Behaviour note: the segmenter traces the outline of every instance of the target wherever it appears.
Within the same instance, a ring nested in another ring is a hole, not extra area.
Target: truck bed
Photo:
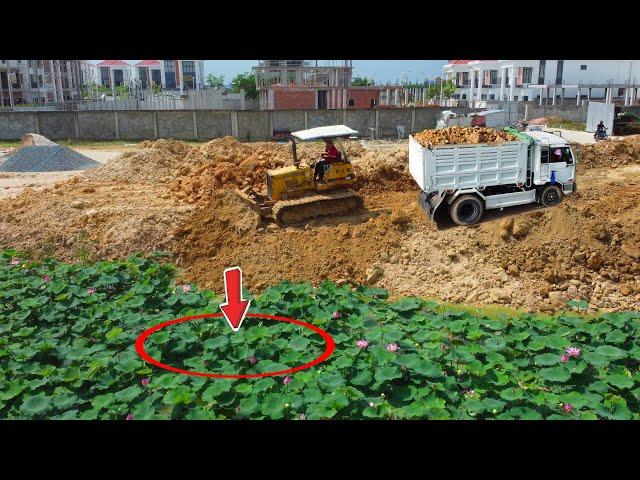
[[[525,183],[527,173],[528,151],[528,143],[524,141],[513,141],[496,144],[453,145],[439,146],[429,149],[423,146],[410,135],[409,140],[409,168],[411,175],[423,191],[430,192],[514,184]]]

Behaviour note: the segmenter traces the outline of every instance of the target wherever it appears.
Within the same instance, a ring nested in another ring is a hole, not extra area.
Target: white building
[[[150,84],[161,85],[162,89],[180,91],[181,95],[186,90],[199,90],[204,88],[204,61],[200,60],[143,60],[133,64],[120,60],[105,60],[97,64],[98,71],[97,84],[102,86],[115,87],[122,85],[137,86],[147,89]]]
[[[0,107],[12,107],[20,105],[42,104],[78,100],[82,98],[85,85],[82,73],[85,64],[84,60],[0,60]]]
[[[597,99],[626,105],[637,104],[638,90],[640,86],[640,60],[451,60],[444,68],[445,79],[453,79],[458,87],[454,95],[455,100],[470,100],[472,104],[488,100],[525,101],[536,101],[542,104],[552,104],[561,103],[567,100],[579,103],[583,100]]]

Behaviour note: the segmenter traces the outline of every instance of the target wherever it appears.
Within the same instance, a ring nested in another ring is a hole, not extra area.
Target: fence
[[[308,110],[262,111],[188,110],[138,110],[51,112],[24,112],[0,113],[0,139],[17,139],[26,133],[38,133],[53,140],[68,139],[95,140],[135,140],[165,138],[173,138],[187,140],[207,140],[230,135],[242,140],[251,141],[272,139],[275,131],[293,131],[327,125],[344,124],[359,132],[363,137],[372,131],[377,139],[397,137],[397,126],[403,126],[406,134],[435,127],[438,115],[446,108],[419,108],[369,109],[367,110]],[[466,113],[471,110],[452,108],[457,112]]]
[[[212,89],[186,91],[181,96],[179,91],[172,91],[154,92],[150,90],[137,89],[118,96],[115,99],[109,95],[91,91],[89,93],[90,98],[53,103],[24,106],[18,105],[8,108],[0,107],[0,112],[59,111],[90,111],[175,110],[234,110],[257,109],[257,103],[253,100],[246,100],[244,89],[237,93],[230,93]]]

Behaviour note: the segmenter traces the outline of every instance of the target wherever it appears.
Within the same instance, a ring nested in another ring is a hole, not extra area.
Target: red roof
[[[142,60],[135,65],[138,66],[160,66],[160,61],[158,60]]]
[[[96,65],[101,66],[129,66],[131,65],[121,60],[104,60]]]
[[[458,65],[467,64],[471,62],[478,61],[496,61],[494,60],[449,60],[449,64],[454,65]]]

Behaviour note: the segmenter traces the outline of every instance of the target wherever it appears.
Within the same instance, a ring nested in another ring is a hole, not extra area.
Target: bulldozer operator
[[[333,143],[332,139],[328,138],[324,138],[325,144],[325,153],[322,154],[322,160],[318,161],[315,165],[314,170],[314,175],[315,181],[324,181],[324,174],[327,166],[340,160],[341,156],[339,151]]]

